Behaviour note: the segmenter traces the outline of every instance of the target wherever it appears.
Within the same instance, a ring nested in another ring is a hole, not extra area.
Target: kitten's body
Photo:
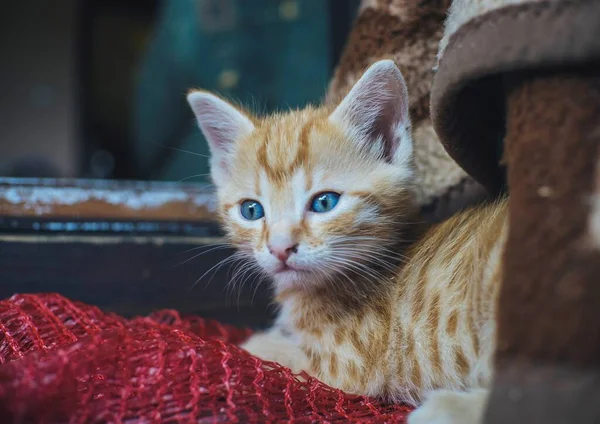
[[[318,293],[302,290],[289,290],[279,294],[277,300],[283,309],[278,322],[268,333],[252,337],[243,347],[263,358],[279,362],[297,371],[303,369],[328,384],[348,392],[378,396],[416,404],[431,390],[441,388],[456,390],[485,387],[490,384],[495,335],[494,306],[501,280],[501,257],[506,231],[506,202],[500,202],[464,212],[428,230],[406,254],[404,261],[375,294],[357,301],[330,295],[324,290]],[[286,341],[291,345],[286,348],[280,348]],[[279,340],[272,346],[271,340]]]
[[[480,414],[485,398],[484,392],[455,395],[458,391],[489,386],[495,335],[494,311],[500,280],[500,262],[506,231],[506,201],[466,211],[439,225],[422,230],[413,198],[413,164],[406,88],[401,75],[391,61],[382,61],[372,66],[335,110],[310,108],[264,119],[251,118],[209,93],[193,92],[188,98],[212,150],[211,169],[219,199],[221,215],[228,235],[252,264],[271,276],[281,312],[273,329],[254,336],[242,347],[262,358],[277,361],[297,371],[304,370],[328,384],[350,392],[417,404],[433,389],[449,389],[434,396],[410,418],[414,422],[429,422],[445,409],[467,406],[458,411],[448,411],[440,422],[463,422]],[[324,210],[312,206],[322,196],[338,200]]]

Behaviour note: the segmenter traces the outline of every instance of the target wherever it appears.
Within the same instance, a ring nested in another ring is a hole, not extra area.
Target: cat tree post
[[[589,76],[575,71],[512,77],[507,84],[507,131],[504,144],[510,197],[509,214],[510,227],[505,254],[504,279],[499,302],[496,376],[485,423],[591,423],[600,421],[600,220],[600,187],[600,73],[591,71]]]
[[[468,172],[493,192],[509,191],[509,229],[498,312],[498,334],[493,387],[483,423],[600,423],[600,203],[595,203],[600,195],[600,1],[585,0],[453,0],[440,46],[438,72],[433,83],[431,105],[433,126],[449,154]]]

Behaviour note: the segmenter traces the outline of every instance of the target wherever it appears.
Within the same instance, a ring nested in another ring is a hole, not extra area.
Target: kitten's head
[[[395,254],[390,250],[402,237],[402,224],[412,217],[415,209],[412,190],[413,172],[413,152],[410,130],[407,89],[402,75],[391,60],[379,61],[369,68],[336,109],[312,108],[261,118],[253,117],[212,94],[200,91],[192,91],[187,97],[211,149],[211,173],[217,192],[222,220],[230,239],[272,278],[278,291],[290,288],[309,288],[333,282],[351,285],[357,276],[377,275],[375,270],[387,267]]]

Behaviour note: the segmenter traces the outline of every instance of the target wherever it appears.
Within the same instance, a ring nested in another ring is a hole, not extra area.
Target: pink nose
[[[269,246],[270,253],[278,259],[283,262],[287,261],[292,254],[297,252],[298,244],[296,244],[291,246],[287,245],[277,246]]]

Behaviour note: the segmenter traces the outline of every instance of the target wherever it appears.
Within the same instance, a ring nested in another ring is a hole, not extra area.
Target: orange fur
[[[332,119],[333,109],[309,107],[305,109],[263,118],[249,117],[254,128],[240,135],[226,153],[219,151],[218,143],[213,140],[214,154],[226,157],[227,170],[213,176],[217,187],[223,224],[231,240],[254,264],[259,263],[265,272],[273,274],[276,297],[281,309],[277,323],[268,331],[252,337],[243,347],[264,359],[277,361],[297,371],[304,370],[325,382],[348,392],[376,396],[417,404],[427,392],[436,389],[460,390],[485,387],[490,383],[495,333],[495,307],[501,276],[501,258],[507,227],[507,200],[465,211],[442,223],[426,228],[420,222],[414,197],[411,158],[393,156],[387,161],[379,152],[393,152],[398,146],[371,147],[380,140],[356,140],[364,135]],[[267,245],[278,232],[285,232],[301,250],[294,255],[310,257],[284,278],[261,262],[270,260]],[[340,193],[340,206],[321,216],[307,210],[306,205],[314,194],[329,191]],[[245,221],[239,217],[240,202],[254,198],[265,206],[265,217],[256,221]],[[410,156],[412,151],[405,145],[401,155]],[[402,112],[391,110],[391,115],[403,117]],[[400,137],[400,143],[410,143],[410,139]]]

